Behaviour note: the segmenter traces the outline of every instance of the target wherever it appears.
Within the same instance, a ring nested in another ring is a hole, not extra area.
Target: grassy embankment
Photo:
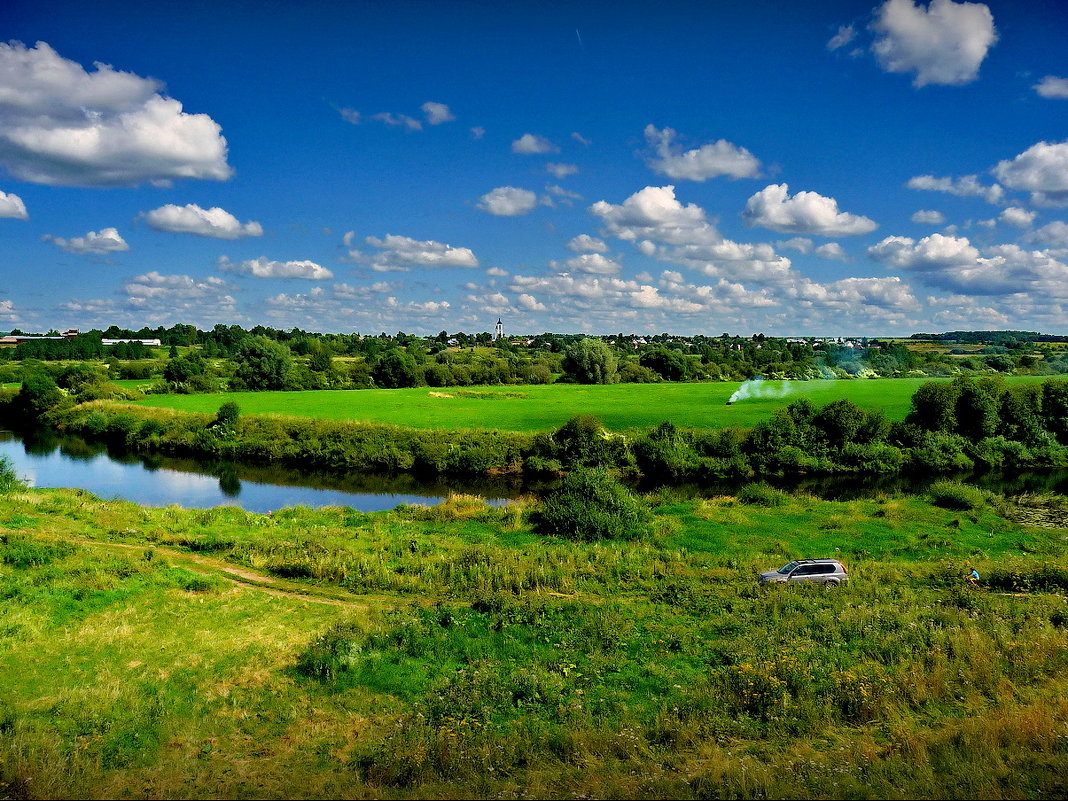
[[[544,539],[531,532],[521,507],[493,510],[471,498],[371,515],[347,509],[292,509],[265,516],[228,508],[200,511],[144,508],[68,490],[12,491],[0,499],[0,797],[466,797],[470,796],[831,797],[1063,797],[1068,764],[1068,611],[1062,594],[1068,586],[1068,529],[1015,524],[1020,508],[950,493],[974,508],[954,512],[914,498],[884,497],[844,503],[756,492],[766,505],[654,497],[658,532],[642,542],[587,545]],[[850,567],[851,583],[837,591],[796,588],[757,590],[752,574],[796,556],[840,554]],[[969,562],[1005,592],[964,590],[959,577]],[[1063,527],[1064,510],[1045,521]]]
[[[882,409],[891,421],[905,418],[913,394],[920,385],[932,379],[875,379],[867,380],[764,382],[764,392],[776,393],[789,383],[789,390],[781,397],[753,398],[727,406],[726,402],[739,385],[732,383],[678,383],[589,386],[571,384],[438,389],[428,388],[381,390],[274,392],[241,392],[205,395],[155,395],[141,401],[139,405],[214,414],[223,402],[236,401],[244,414],[273,414],[328,419],[382,422],[410,427],[455,429],[492,428],[508,431],[533,432],[554,429],[580,411],[599,418],[612,431],[652,427],[668,419],[681,426],[698,428],[751,427],[771,416],[774,411],[804,396],[819,406],[846,397],[865,409]],[[1049,377],[1006,377],[1006,384],[1041,382]]]

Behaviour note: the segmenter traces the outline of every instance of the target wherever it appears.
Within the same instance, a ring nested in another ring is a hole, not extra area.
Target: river
[[[118,497],[147,506],[197,508],[230,505],[261,513],[289,506],[349,506],[361,511],[382,511],[404,504],[434,505],[453,493],[477,494],[496,506],[525,494],[538,494],[552,483],[529,483],[506,477],[477,480],[426,478],[405,474],[387,476],[345,472],[305,471],[271,465],[267,466],[177,458],[123,452],[99,443],[44,430],[26,434],[0,430],[0,456],[8,458],[19,477],[33,487],[72,487],[84,489],[104,498]],[[842,499],[869,496],[876,493],[921,492],[933,481],[947,478],[900,475],[881,476],[827,476],[769,480],[783,489],[804,491],[820,497]],[[1054,492],[1068,495],[1068,469],[1008,473],[990,472],[961,475],[951,477],[1008,495],[1030,492]],[[674,489],[681,497],[733,493],[739,485],[724,483],[701,486],[687,485]],[[644,482],[636,488],[649,491],[657,487]]]
[[[78,437],[60,436],[47,430],[18,434],[0,429],[0,456],[6,457],[17,473],[29,486],[40,488],[68,487],[81,488],[103,498],[119,497],[147,506],[160,507],[175,505],[186,508],[208,508],[227,504],[262,513],[288,506],[348,506],[366,512],[391,509],[400,504],[437,504],[451,493],[477,494],[496,506],[519,496],[525,488],[515,481],[433,481],[406,475],[391,476],[303,471],[278,467],[163,457],[158,455],[125,453]]]

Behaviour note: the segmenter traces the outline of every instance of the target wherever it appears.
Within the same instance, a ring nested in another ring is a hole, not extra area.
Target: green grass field
[[[667,419],[684,427],[717,428],[732,426],[750,427],[769,417],[773,411],[803,396],[820,405],[845,397],[865,408],[881,408],[892,421],[905,418],[913,392],[928,379],[880,379],[876,380],[765,382],[763,391],[776,394],[789,385],[783,397],[752,398],[727,406],[726,401],[740,385],[732,383],[678,383],[590,386],[569,384],[472,388],[280,392],[241,392],[206,395],[156,395],[141,401],[143,405],[214,414],[223,402],[236,401],[243,414],[268,414],[392,423],[417,428],[492,428],[510,431],[530,432],[556,428],[575,414],[588,413],[599,417],[610,431],[655,426]],[[1042,381],[1040,377],[1011,377],[1006,383]]]
[[[997,568],[1065,582],[1066,528],[1032,528],[1012,521],[1014,504],[995,498],[963,513],[935,507],[916,496],[837,502],[797,494],[772,507],[744,504],[733,498],[683,499],[666,492],[646,498],[658,523],[647,540],[583,544],[537,536],[521,505],[493,510],[474,497],[455,497],[439,507],[401,507],[385,514],[297,507],[262,516],[230,507],[208,510],[150,509],[73,490],[15,490],[0,498],[0,798],[490,798],[1062,798],[1068,763],[1068,623],[1063,594],[1032,580],[1013,592],[966,590],[960,574],[971,563],[991,582]],[[755,587],[754,572],[798,557],[835,553],[849,563],[850,583],[838,589]]]

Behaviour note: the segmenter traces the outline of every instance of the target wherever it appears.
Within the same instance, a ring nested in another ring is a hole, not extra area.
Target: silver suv
[[[817,584],[821,584],[826,587],[836,587],[848,581],[848,574],[844,565],[836,559],[822,558],[820,559],[805,559],[792,561],[779,569],[766,571],[761,573],[758,580],[760,585],[776,583],[798,583],[805,582]]]

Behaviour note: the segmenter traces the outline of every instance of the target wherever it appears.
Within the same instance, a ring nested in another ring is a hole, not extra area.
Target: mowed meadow
[[[751,427],[770,417],[773,412],[804,396],[818,406],[846,398],[866,409],[881,409],[891,421],[903,419],[909,410],[912,394],[930,378],[793,381],[759,381],[760,395],[726,405],[740,384],[727,382],[593,385],[562,384],[457,388],[431,388],[303,391],[295,392],[238,392],[202,395],[152,395],[140,405],[214,414],[225,401],[237,402],[243,414],[278,415],[388,423],[418,428],[493,428],[507,431],[532,432],[557,428],[578,412],[597,416],[609,430],[619,431],[654,426],[666,420],[681,426],[698,428]],[[1048,378],[1027,376],[1004,378],[1007,385],[1039,382]]]

